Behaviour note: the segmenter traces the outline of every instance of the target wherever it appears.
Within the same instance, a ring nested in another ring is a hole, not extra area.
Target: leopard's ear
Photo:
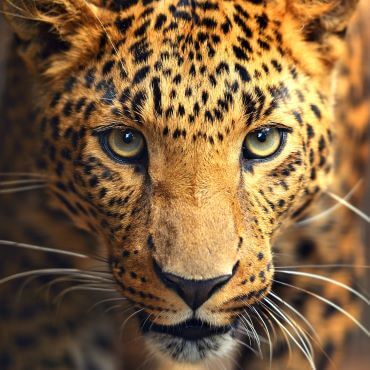
[[[341,52],[342,41],[346,34],[347,27],[359,1],[360,0],[287,0],[287,7],[289,11],[300,24],[303,31],[306,41],[310,42],[317,43],[323,60],[331,65],[335,62]]]
[[[101,7],[99,6],[100,0],[1,0],[0,9],[4,14],[17,38],[19,45],[19,52],[30,70],[47,74],[52,74],[60,69],[65,69],[74,61],[66,58],[69,54],[78,58],[78,50],[73,50],[75,38],[79,40],[82,53],[90,48],[97,29],[97,20]],[[83,37],[82,30],[90,27],[91,31],[90,35]]]

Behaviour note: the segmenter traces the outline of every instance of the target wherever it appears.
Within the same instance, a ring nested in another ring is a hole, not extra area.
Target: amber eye
[[[279,151],[279,150],[283,145],[285,140],[286,132],[281,129],[273,127],[268,128],[263,128],[259,130],[254,131],[247,135],[244,141],[243,146],[243,157],[248,160],[253,159],[264,159],[272,156]]]
[[[142,134],[138,131],[130,128],[124,129],[120,129],[112,129],[105,133],[101,137],[101,144],[103,148],[109,156],[118,161],[129,161],[141,159],[144,155],[146,151],[146,147],[145,140]]]

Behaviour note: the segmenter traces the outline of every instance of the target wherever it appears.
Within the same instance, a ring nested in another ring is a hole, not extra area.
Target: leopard
[[[2,34],[2,40],[9,36],[3,65],[1,102],[0,215],[0,370],[78,370],[169,369],[321,370],[345,368],[347,342],[356,328],[370,335],[360,315],[368,300],[359,287],[366,271],[363,213],[364,180],[369,152],[370,73],[369,60],[370,32],[367,22],[370,11],[369,1],[343,0],[1,0],[0,8],[8,24]]]

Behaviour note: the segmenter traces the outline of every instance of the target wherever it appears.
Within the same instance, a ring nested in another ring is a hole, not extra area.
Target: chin
[[[211,326],[199,320],[191,319],[176,325],[170,326],[153,324],[147,321],[141,326],[142,331],[150,348],[155,352],[159,352],[164,356],[174,361],[184,363],[195,363],[212,360],[216,358],[224,358],[236,347],[235,334],[237,323],[226,326]]]

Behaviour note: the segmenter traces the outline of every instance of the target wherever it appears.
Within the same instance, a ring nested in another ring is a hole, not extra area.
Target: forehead
[[[171,130],[173,135],[186,136],[186,126],[199,135],[204,135],[200,129],[206,125],[208,129],[217,131],[217,135],[223,133],[215,129],[215,124],[223,125],[223,130],[233,130],[242,121],[243,129],[273,116],[282,103],[287,103],[289,94],[287,80],[294,80],[296,72],[294,65],[284,54],[280,29],[281,22],[275,9],[261,1],[164,1],[133,1],[113,2],[114,19],[102,35],[100,42],[100,64],[98,73],[103,74],[102,89],[107,99],[114,97],[117,106],[111,110],[140,126],[145,126],[148,122],[164,131]]]

